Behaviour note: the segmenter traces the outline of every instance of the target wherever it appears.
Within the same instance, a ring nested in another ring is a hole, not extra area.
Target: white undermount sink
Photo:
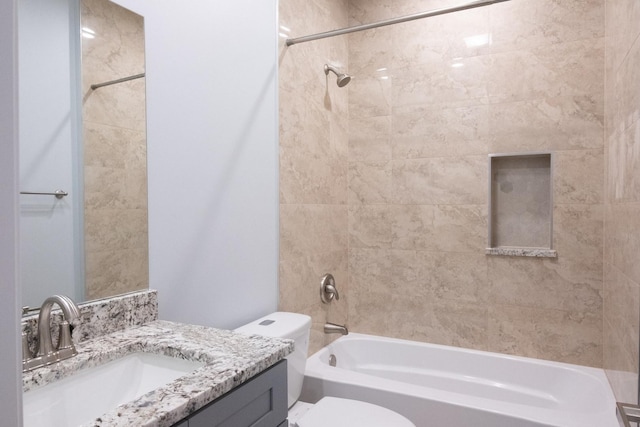
[[[203,366],[205,364],[161,355],[145,353],[133,353],[126,356],[93,368],[82,370],[71,376],[44,386],[24,393],[23,398],[23,407],[24,427],[61,426],[76,426],[89,422],[122,404],[133,400],[155,389],[163,386]]]

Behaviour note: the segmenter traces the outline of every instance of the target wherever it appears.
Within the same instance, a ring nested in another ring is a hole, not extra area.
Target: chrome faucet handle
[[[335,286],[329,284],[325,286],[325,292],[331,295],[332,293],[335,298],[335,299],[338,300],[339,300],[339,294]]]
[[[335,284],[335,280],[333,276],[328,273],[323,276],[321,280],[320,287],[320,294],[322,303],[329,304],[334,298],[339,301],[339,294]]]
[[[28,343],[28,334],[26,331],[22,331],[21,338],[22,336],[22,359],[23,363],[32,358],[33,357],[33,353],[30,349]]]
[[[70,348],[75,348],[71,336],[71,332],[70,325],[68,321],[65,320],[60,323],[59,328],[59,337],[57,349],[60,350]]]

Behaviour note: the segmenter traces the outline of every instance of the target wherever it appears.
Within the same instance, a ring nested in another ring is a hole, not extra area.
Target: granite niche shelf
[[[487,254],[485,255],[502,256],[535,257],[536,258],[557,258],[557,251],[552,249],[542,248],[533,248],[501,247],[493,248],[486,248],[485,253]]]
[[[538,152],[534,153],[489,154],[489,178],[488,182],[489,198],[488,244],[485,254],[489,255],[546,258],[557,258],[557,253],[552,247],[553,222],[552,173],[552,154],[547,152]]]

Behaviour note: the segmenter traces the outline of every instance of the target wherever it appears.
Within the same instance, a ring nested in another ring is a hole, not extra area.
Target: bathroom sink
[[[75,426],[89,422],[120,405],[133,400],[155,389],[163,386],[203,366],[204,363],[189,361],[166,356],[146,353],[134,353],[102,365],[81,371],[71,376],[24,393],[23,400],[24,427],[39,426]]]

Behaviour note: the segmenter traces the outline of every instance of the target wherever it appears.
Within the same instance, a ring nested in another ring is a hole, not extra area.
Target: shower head
[[[324,70],[325,74],[328,75],[330,71],[337,75],[337,83],[338,87],[343,87],[347,85],[350,81],[352,77],[347,74],[338,72],[333,66],[326,64],[325,63]]]

